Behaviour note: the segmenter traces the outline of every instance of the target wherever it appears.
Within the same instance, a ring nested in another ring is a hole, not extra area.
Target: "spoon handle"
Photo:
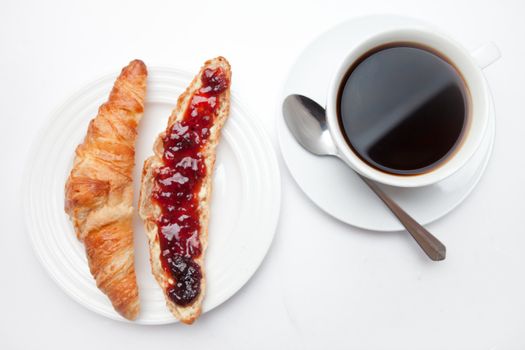
[[[435,237],[421,225],[418,223],[400,207],[372,181],[362,176],[360,176],[363,180],[377,195],[393,213],[412,236],[431,260],[437,261],[444,260],[446,256],[446,247]]]

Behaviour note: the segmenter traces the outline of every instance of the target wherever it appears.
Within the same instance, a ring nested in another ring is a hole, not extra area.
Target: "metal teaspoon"
[[[289,129],[301,146],[308,151],[316,155],[325,156],[334,156],[339,158],[336,148],[331,138],[327,125],[324,108],[309,98],[301,95],[290,95],[283,101],[283,113],[285,121]],[[394,202],[395,201],[382,191],[376,183],[358,174],[359,176],[369,187],[384,203],[412,236],[431,260],[437,261],[444,260],[446,256],[446,247],[435,237]]]

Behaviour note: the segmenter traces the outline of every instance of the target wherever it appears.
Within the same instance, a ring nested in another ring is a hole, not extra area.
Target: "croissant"
[[[172,314],[184,323],[191,324],[200,314],[205,289],[204,254],[207,246],[208,226],[212,176],[215,159],[215,150],[220,138],[221,129],[229,115],[231,70],[228,62],[222,56],[206,62],[185,92],[179,98],[177,104],[170,117],[165,131],[158,136],[154,146],[154,155],[146,160],[144,164],[139,202],[139,214],[144,221],[149,242],[152,271],[164,293],[167,305]]]
[[[139,312],[139,299],[134,264],[132,217],[133,212],[132,203],[133,197],[132,174],[135,153],[134,146],[137,133],[137,126],[143,114],[146,89],[147,68],[141,60],[134,60],[125,67],[115,82],[107,102],[100,107],[97,115],[90,123],[83,143],[77,147],[73,167],[65,186],[65,210],[72,221],[78,239],[84,243],[89,267],[99,289],[107,295],[116,311],[124,317],[131,320],[135,319]]]

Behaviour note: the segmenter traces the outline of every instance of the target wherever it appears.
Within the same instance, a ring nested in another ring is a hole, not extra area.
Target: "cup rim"
[[[331,80],[328,90],[326,106],[326,112],[328,128],[336,146],[339,155],[349,166],[362,175],[377,182],[399,187],[419,187],[434,184],[443,180],[458,171],[468,162],[480,145],[488,125],[489,109],[489,91],[481,69],[474,60],[471,54],[457,42],[432,28],[418,24],[414,26],[406,26],[385,30],[381,30],[368,36],[351,47],[347,55],[343,58]],[[463,134],[461,142],[447,160],[435,168],[421,174],[407,175],[400,175],[387,173],[373,167],[360,158],[347,143],[340,128],[338,118],[338,97],[340,89],[348,71],[356,61],[372,49],[392,43],[410,43],[429,48],[436,51],[454,65],[464,80],[470,99],[468,125]]]

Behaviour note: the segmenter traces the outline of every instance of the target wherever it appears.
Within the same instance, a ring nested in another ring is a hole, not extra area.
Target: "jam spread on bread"
[[[199,265],[193,259],[200,257],[202,249],[199,237],[201,229],[200,220],[199,193],[207,171],[204,151],[219,108],[219,95],[228,88],[229,81],[221,68],[204,70],[201,79],[202,86],[190,98],[190,103],[183,118],[168,127],[162,140],[164,148],[163,158],[164,166],[159,168],[155,176],[155,185],[152,198],[161,209],[161,214],[157,220],[162,266],[172,278],[166,292],[174,303],[183,306],[191,304],[199,294],[202,275]]]

